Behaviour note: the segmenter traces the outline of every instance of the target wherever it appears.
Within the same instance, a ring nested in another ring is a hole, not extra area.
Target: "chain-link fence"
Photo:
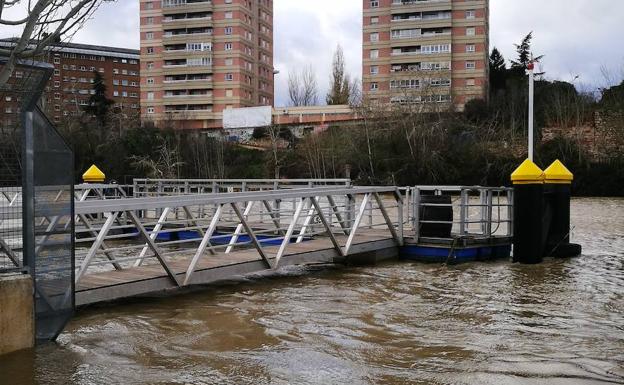
[[[25,62],[17,65],[8,83],[0,88],[0,108],[3,113],[0,125],[0,270],[19,270],[27,272],[33,276],[35,289],[35,307],[37,340],[55,339],[72,315],[74,307],[74,228],[73,153],[37,104],[40,100],[45,101],[44,91],[54,67],[45,63]],[[0,66],[7,64],[0,57]]]

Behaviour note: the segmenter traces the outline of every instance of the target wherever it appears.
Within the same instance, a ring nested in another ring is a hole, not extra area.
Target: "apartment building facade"
[[[363,28],[363,88],[365,99],[374,102],[398,104],[428,104],[436,107],[452,105],[460,111],[470,99],[487,99],[489,72],[488,58],[489,54],[489,0],[363,0],[364,13]]]
[[[273,0],[140,0],[141,50],[141,115],[144,120],[154,121],[159,127],[169,126],[179,129],[208,129],[221,127],[223,109],[259,106],[272,106],[274,101],[273,40]]]
[[[114,101],[114,107],[118,110],[125,110],[129,113],[140,111],[140,74],[139,51],[130,49],[71,43],[64,43],[48,47],[36,60],[47,62],[54,66],[53,74],[46,87],[42,102],[45,111],[53,122],[58,123],[65,119],[79,114],[83,108],[89,104],[89,99],[94,93],[94,85],[95,71],[101,75],[107,88],[106,93],[108,98]],[[19,120],[19,101],[10,96],[6,96],[2,103],[5,123]],[[0,46],[9,47],[15,43],[15,39],[1,39]],[[12,75],[18,82],[24,75],[21,70],[16,70]]]

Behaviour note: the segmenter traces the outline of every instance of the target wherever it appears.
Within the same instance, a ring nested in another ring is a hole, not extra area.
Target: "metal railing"
[[[351,179],[133,179],[133,196],[138,198],[142,197],[196,194],[258,191],[291,189],[296,188],[310,188],[328,186],[347,187],[351,186]]]
[[[201,261],[217,254],[227,256],[240,249],[255,250],[268,270],[277,268],[291,245],[319,238],[329,239],[338,256],[349,257],[357,236],[366,228],[384,234],[398,245],[403,245],[403,198],[396,187],[326,187],[319,188],[170,196],[124,199],[113,201],[84,201],[76,203],[76,284],[92,273],[133,268],[145,265],[162,267],[176,286],[183,286],[193,283],[193,275]],[[179,276],[171,267],[172,263],[184,263],[186,274]],[[372,222],[366,223],[367,210],[372,213]],[[99,216],[105,217],[103,224],[94,220]],[[175,215],[176,210],[182,212],[180,216]]]
[[[446,224],[451,226],[451,238],[464,237],[481,238],[504,237],[513,237],[513,189],[504,187],[458,186],[417,186],[400,189],[405,196],[407,222],[411,224],[414,234],[414,240],[418,241],[420,237],[420,229],[423,224]],[[452,221],[430,219],[422,217],[422,210],[433,207],[442,207],[451,208],[453,213]],[[425,195],[450,196],[450,203],[424,203],[422,197]]]

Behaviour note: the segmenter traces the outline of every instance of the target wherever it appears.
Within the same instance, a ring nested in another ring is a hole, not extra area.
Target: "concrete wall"
[[[4,274],[0,276],[0,355],[23,349],[34,347],[34,326],[33,285],[30,276],[21,274]]]

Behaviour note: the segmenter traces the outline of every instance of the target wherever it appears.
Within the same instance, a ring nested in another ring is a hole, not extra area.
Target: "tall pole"
[[[528,157],[532,162],[534,159],[534,64],[532,60],[527,66],[529,75],[529,90],[528,113]]]

